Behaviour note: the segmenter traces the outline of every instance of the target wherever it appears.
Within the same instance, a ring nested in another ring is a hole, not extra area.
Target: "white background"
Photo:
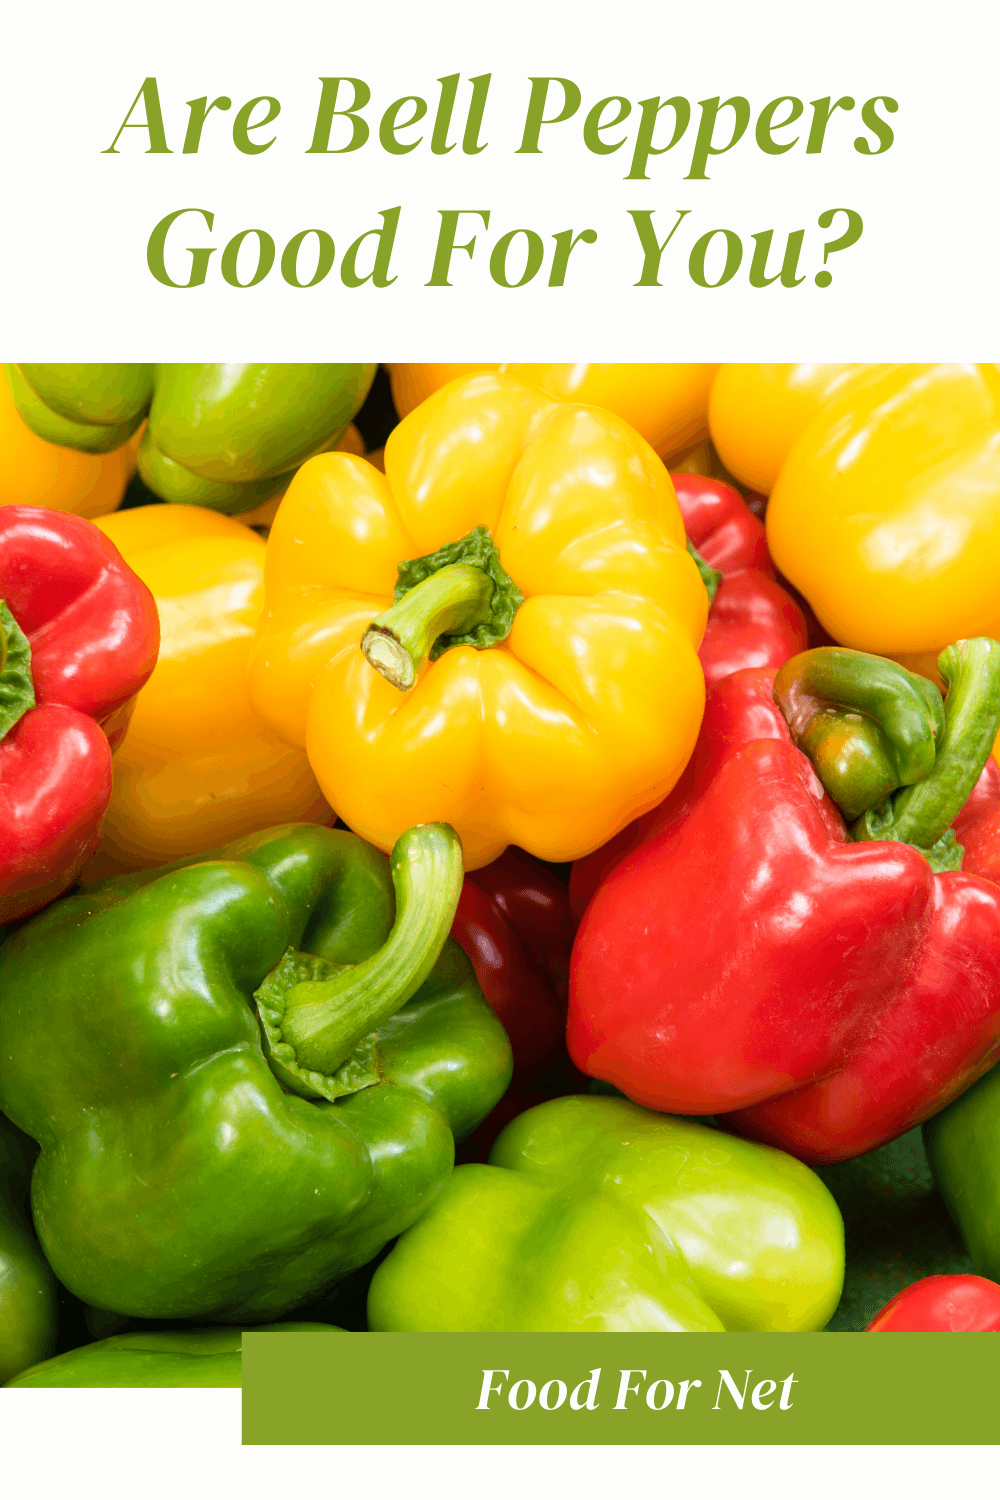
[[[509,0],[481,8],[465,0],[370,0],[317,4],[294,0],[178,0],[146,8],[130,0],[103,0],[101,5],[10,6],[4,40],[3,337],[12,357],[39,359],[187,359],[538,359],[983,358],[997,342],[1000,302],[995,265],[999,209],[994,160],[996,7],[964,0],[827,0],[604,1]],[[764,156],[748,135],[712,165],[709,181],[685,181],[698,109],[681,144],[649,165],[649,182],[625,182],[631,148],[600,158],[582,147],[582,117],[594,102],[619,92],[636,104],[646,97],[745,95],[755,110],[784,93],[811,99],[851,94],[858,107],[834,117],[822,155],[805,156],[804,139],[784,156]],[[298,229],[326,228],[341,251],[396,203],[403,205],[391,288],[347,290],[335,271],[316,289],[290,289],[275,270],[257,288],[231,289],[218,275],[221,246],[239,229],[263,227],[281,248]],[[379,113],[394,99],[414,91],[435,106],[440,75],[461,73],[460,107],[468,100],[470,76],[493,72],[482,155],[430,155],[429,139],[407,156],[390,157],[375,142]],[[688,280],[686,258],[696,235],[723,225],[741,234],[806,229],[802,286],[751,289],[744,268],[729,285],[705,291]],[[598,243],[576,248],[565,288],[548,289],[544,273],[520,290],[498,288],[488,279],[488,250],[501,233],[520,226],[548,236],[569,227],[598,229]],[[146,267],[147,236],[164,214],[191,205],[215,212],[215,234],[180,235],[179,245],[217,245],[207,285],[182,292],[158,285]],[[358,75],[372,87],[370,144],[350,155],[307,156],[322,75]],[[584,92],[578,116],[542,132],[542,156],[515,155],[532,74],[568,75]],[[490,207],[493,217],[472,258],[456,255],[453,288],[426,288],[440,208]],[[663,287],[635,288],[641,256],[628,208],[653,209],[664,233],[679,208],[692,209],[664,256]],[[147,155],[145,132],[126,130],[116,155],[104,155],[147,73],[157,76],[171,156]],[[259,157],[239,154],[230,135],[238,106],[261,93],[281,100],[275,145]],[[830,258],[831,287],[814,286],[826,239],[816,216],[839,205],[858,209],[866,226],[858,244]],[[854,151],[863,100],[884,93],[898,100],[893,147],[874,158]],[[189,98],[229,95],[232,111],[210,115],[199,155],[181,155]]]
[[[687,0],[683,2],[516,0],[479,8],[467,0],[368,0],[310,5],[298,0],[177,0],[149,6],[105,0],[99,5],[9,6],[0,61],[4,108],[0,331],[7,357],[38,360],[177,359],[418,359],[449,360],[984,359],[1000,353],[995,137],[996,6],[936,1]],[[994,1459],[985,1449],[405,1449],[241,1450],[237,1392],[3,1392],[0,1413],[5,1478],[11,1493],[162,1497],[296,1492],[429,1495],[616,1494],[731,1496],[907,1492],[917,1500],[967,1484]],[[709,182],[684,182],[686,141],[650,166],[650,182],[623,182],[629,151],[601,158],[583,151],[579,125],[592,102],[616,92],[631,98],[744,94],[757,109],[778,95],[896,97],[895,145],[880,158],[853,151],[859,113],[834,120],[823,155],[764,157],[748,139],[714,165]],[[161,288],[146,270],[145,243],[154,224],[175,207],[202,206],[216,212],[217,245],[243,227],[267,228],[280,246],[297,229],[326,227],[340,250],[394,203],[403,206],[392,288],[345,290],[336,272],[315,290],[291,290],[273,273],[259,288],[229,289],[215,273],[201,290]],[[830,262],[832,287],[750,289],[743,274],[718,291],[697,289],[684,272],[693,233],[667,249],[661,288],[633,288],[640,260],[626,208],[691,209],[690,223],[751,233],[805,227],[815,270],[819,211],[844,204],[863,213],[862,241]],[[372,144],[350,156],[306,156],[321,75],[360,75],[372,88],[371,123],[390,100],[414,91],[434,102],[440,75],[494,73],[481,156],[385,155]],[[496,289],[486,277],[487,236],[472,262],[456,256],[453,289],[426,288],[439,207],[490,207],[492,231],[597,227],[598,244],[579,248],[564,288]],[[568,75],[585,95],[578,119],[543,133],[544,156],[516,156],[530,74]],[[172,157],[141,155],[142,132],[126,132],[120,156],[103,155],[147,73],[158,78]],[[278,143],[260,157],[240,156],[229,135],[236,107],[259,93],[279,97]],[[189,98],[229,94],[233,111],[211,116],[199,156],[180,155]]]

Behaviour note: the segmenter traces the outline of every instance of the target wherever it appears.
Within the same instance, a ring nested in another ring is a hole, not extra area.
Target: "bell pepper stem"
[[[402,598],[375,619],[364,634],[361,648],[370,665],[400,691],[409,691],[438,638],[447,634],[465,634],[489,617],[495,585],[486,573],[471,564],[458,563],[441,569],[405,593]]]
[[[949,689],[944,704],[945,726],[932,772],[924,779],[907,787],[892,800],[890,833],[869,831],[868,823],[878,828],[878,819],[864,819],[853,835],[857,839],[888,837],[926,849],[932,848],[945,833],[964,806],[989,757],[1000,726],[1000,643],[987,637],[958,641],[945,649],[938,658],[938,670]]]
[[[786,663],[775,678],[774,697],[782,710],[796,744],[808,755],[827,790],[850,821],[879,803],[900,787],[924,779],[934,767],[937,746],[944,732],[944,710],[937,688],[891,660],[839,647],[825,647],[801,653]]]
[[[360,1042],[406,1003],[424,983],[436,963],[454,920],[464,874],[461,840],[449,824],[431,823],[406,830],[393,848],[390,866],[396,897],[396,920],[387,941],[373,956],[326,980],[297,983],[286,995],[281,1039],[293,1045],[298,1065],[329,1076],[353,1053]]]

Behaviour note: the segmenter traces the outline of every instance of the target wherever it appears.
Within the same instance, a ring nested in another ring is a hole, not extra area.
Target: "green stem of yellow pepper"
[[[423,664],[440,635],[465,635],[489,617],[494,591],[493,579],[474,565],[459,563],[442,569],[412,588],[388,610],[374,620],[362,639],[362,650],[370,665],[402,692],[412,687]]]

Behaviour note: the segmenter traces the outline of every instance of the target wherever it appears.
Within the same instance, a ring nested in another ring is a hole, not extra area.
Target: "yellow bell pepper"
[[[703,364],[520,364],[389,365],[390,377],[395,407],[402,418],[448,381],[475,371],[499,371],[532,385],[561,400],[602,407],[622,417],[651,444],[666,462],[671,462],[701,444],[707,436],[707,402],[717,365]]]
[[[793,443],[823,406],[854,389],[862,388],[878,366],[858,364],[725,364],[719,367],[713,383],[709,403],[709,424],[712,440],[725,469],[754,491],[769,495]]]
[[[157,667],[137,699],[127,738],[115,757],[113,792],[100,849],[83,874],[86,881],[207,851],[251,831],[289,821],[327,822],[333,819],[302,751],[291,748],[251,709],[246,679],[247,658],[262,604],[266,544],[253,530],[213,510],[187,506],[152,505],[123,511],[96,522],[153,592],[160,616],[161,644]]]
[[[780,472],[767,511],[768,543],[777,566],[808,599],[821,622],[836,640],[848,646],[901,659],[918,669],[953,640],[969,637],[1000,635],[1000,371],[994,364],[869,366],[865,381],[825,404],[796,440]]]
[[[108,454],[94,455],[72,450],[46,441],[36,435],[18,413],[6,379],[0,370],[0,504],[43,506],[93,519],[115,510],[121,501],[134,469],[139,436]]]
[[[550,861],[571,860],[595,848],[670,791],[692,751],[703,711],[704,684],[696,653],[707,617],[707,592],[687,551],[683,523],[668,473],[647,443],[618,417],[595,408],[564,403],[507,376],[486,373],[451,382],[399,424],[385,446],[385,476],[361,458],[323,454],[303,464],[289,487],[268,543],[264,610],[250,661],[253,706],[292,744],[305,747],[325,795],[350,827],[385,850],[412,824],[443,819],[458,829],[469,869],[491,862],[512,842]],[[399,565],[410,558],[423,561],[401,572],[406,597],[390,610]],[[427,651],[435,640],[446,649],[428,664]]]

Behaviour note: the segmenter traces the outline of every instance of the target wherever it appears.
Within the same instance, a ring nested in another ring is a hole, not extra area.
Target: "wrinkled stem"
[[[386,944],[371,957],[327,980],[301,982],[287,992],[281,1038],[294,1047],[298,1065],[320,1073],[333,1074],[364,1038],[413,997],[432,971],[450,930],[461,890],[464,870],[461,843],[453,828],[441,822],[410,828],[398,840],[391,854],[390,867],[396,895],[396,920]]]
[[[495,585],[488,575],[471,564],[459,563],[441,569],[411,589],[368,627],[360,646],[370,665],[402,692],[410,689],[438,637],[444,634],[466,634],[489,617]]]
[[[945,726],[932,772],[924,779],[903,789],[892,801],[890,831],[886,833],[884,819],[866,816],[852,831],[857,840],[888,837],[927,849],[935,845],[960,812],[982,772],[1000,727],[1000,643],[986,637],[955,642],[938,657],[938,670],[949,689],[944,704]]]
[[[809,757],[828,792],[851,820],[899,788],[926,778],[934,767],[938,743],[944,732],[944,712],[940,695],[934,685],[887,659],[839,647],[825,647],[799,654],[788,661],[775,678],[774,695],[787,721],[794,740]]]

